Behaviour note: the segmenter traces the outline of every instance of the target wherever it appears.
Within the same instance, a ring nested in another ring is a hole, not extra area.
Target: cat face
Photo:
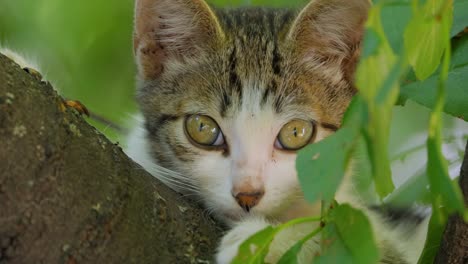
[[[154,1],[142,0],[136,3],[135,50],[139,71],[138,101],[144,116],[149,151],[155,163],[171,171],[163,180],[175,189],[196,194],[209,210],[225,220],[236,220],[248,214],[260,214],[279,219],[285,211],[304,201],[295,170],[297,150],[321,140],[338,129],[343,114],[355,91],[351,77],[355,66],[362,25],[367,5],[365,1],[314,1],[299,13],[286,10],[260,9],[242,9],[214,12],[201,0]],[[334,26],[329,25],[331,19],[344,15],[340,11],[354,16],[347,20],[334,21]],[[356,27],[351,30],[353,22]]]

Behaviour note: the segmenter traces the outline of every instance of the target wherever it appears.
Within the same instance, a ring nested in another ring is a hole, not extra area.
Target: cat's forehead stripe
[[[226,90],[223,90],[223,94],[221,99],[220,108],[220,113],[221,117],[225,117],[226,115],[226,111],[231,107],[232,103],[231,95],[228,95]]]
[[[276,75],[281,75],[281,65],[280,67],[281,60],[281,56],[279,53],[278,49],[278,45],[277,41],[274,41],[274,46],[272,60],[272,65],[273,73]]]
[[[228,61],[229,82],[227,86],[220,89],[219,104],[219,114],[224,118],[231,107],[235,109],[242,109],[242,101],[246,99],[243,95],[245,89],[261,89],[262,94],[261,99],[258,103],[263,107],[270,103],[278,114],[281,112],[285,97],[280,94],[289,88],[285,88],[278,90],[279,83],[284,76],[282,76],[284,70],[283,59],[279,45],[279,39],[281,32],[286,30],[293,17],[294,12],[287,10],[281,10],[269,9],[268,11],[261,9],[248,10],[239,9],[228,11],[219,11],[223,13],[220,17],[222,24],[229,36]],[[263,87],[244,87],[247,78],[258,78],[264,84]]]

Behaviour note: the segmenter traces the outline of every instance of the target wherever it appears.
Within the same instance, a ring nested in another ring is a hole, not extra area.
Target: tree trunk
[[[107,140],[102,134],[88,124],[73,110],[64,107],[63,102],[50,85],[39,81],[34,75],[28,74],[0,53],[0,263],[194,263],[206,263],[211,260],[222,229],[194,203],[189,203],[146,172],[123,153],[121,148]]]
[[[468,264],[468,223],[466,223],[460,215],[457,214],[450,217],[449,219],[443,235],[443,239],[440,246],[439,251],[434,263],[439,264]],[[459,183],[463,192],[465,205],[468,206],[468,142],[467,142],[464,159],[461,169]]]

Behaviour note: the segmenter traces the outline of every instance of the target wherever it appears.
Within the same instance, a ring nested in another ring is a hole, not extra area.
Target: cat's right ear
[[[204,0],[136,0],[134,33],[133,40],[135,57],[138,65],[139,77],[145,79],[154,79],[159,77],[164,70],[165,66],[172,61],[182,61],[199,56],[208,49],[212,48],[224,38],[224,35],[220,25],[214,13]]]
[[[300,57],[315,64],[321,64],[338,65],[347,79],[351,79],[355,69],[359,57],[361,40],[364,34],[364,25],[366,21],[368,11],[371,6],[370,0],[311,0],[309,4],[301,11],[291,27],[288,37],[294,42]]]

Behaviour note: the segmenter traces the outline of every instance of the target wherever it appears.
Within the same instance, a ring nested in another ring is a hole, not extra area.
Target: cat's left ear
[[[312,0],[299,14],[292,25],[288,35],[288,39],[294,42],[297,51],[302,58],[315,62],[324,63],[328,63],[340,66],[345,78],[351,80],[359,57],[361,40],[364,33],[364,26],[370,6],[370,0]]]

